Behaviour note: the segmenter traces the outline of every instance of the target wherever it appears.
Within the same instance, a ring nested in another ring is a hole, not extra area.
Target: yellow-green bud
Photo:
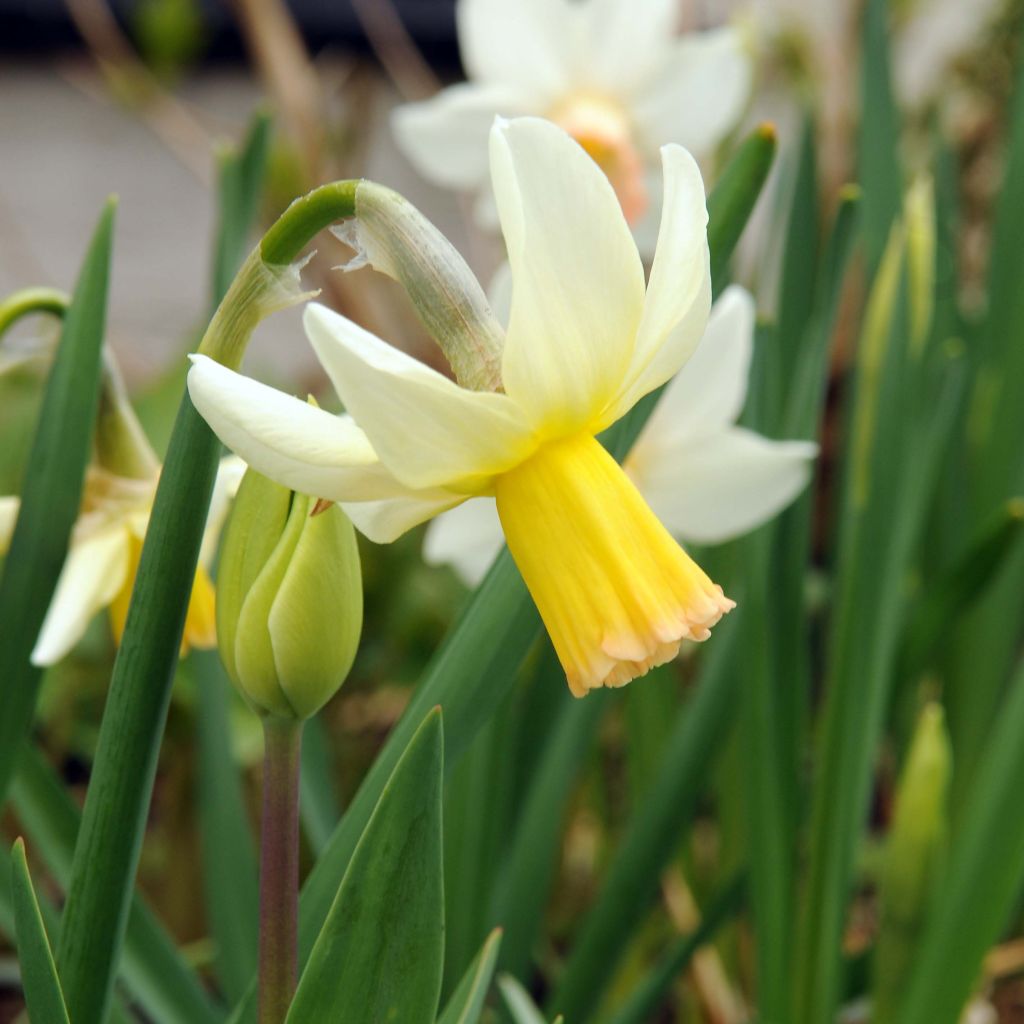
[[[353,526],[340,508],[333,505],[312,515],[317,499],[288,490],[249,469],[241,483],[225,537],[218,574],[217,627],[221,656],[230,677],[251,705],[261,714],[301,720],[312,716],[332,697],[346,678],[355,655],[362,625],[362,586],[357,546]]]
[[[909,968],[914,958],[941,868],[945,850],[948,819],[946,802],[953,758],[940,704],[928,704],[921,713],[898,785],[892,822],[886,843],[880,885],[880,929],[875,955],[875,982],[873,1023],[886,1024],[897,1019],[896,1013]]]

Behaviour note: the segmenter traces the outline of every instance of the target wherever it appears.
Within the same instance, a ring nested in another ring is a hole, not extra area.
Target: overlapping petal
[[[537,443],[518,406],[505,394],[469,391],[348,320],[316,303],[308,306],[303,320],[309,339],[348,411],[352,414],[391,473],[406,486],[417,489],[443,486],[469,493],[525,457]]]
[[[734,427],[680,447],[669,456],[648,462],[636,483],[657,515],[673,533],[699,543],[716,543],[741,534],[763,522],[785,507],[806,486],[817,445],[807,441],[771,441],[743,428]]]
[[[246,468],[245,463],[235,456],[227,456],[220,461],[206,521],[199,559],[199,565],[208,570],[212,565],[222,529]]]
[[[680,146],[672,145],[663,148],[664,198],[658,241],[639,326],[628,367],[622,375],[617,392],[602,413],[600,427],[607,426],[622,416],[640,398],[672,377],[683,365],[697,347],[706,326],[711,303],[710,259],[707,238],[707,210],[703,183],[699,169],[690,154]]]
[[[375,543],[390,543],[412,528],[465,501],[465,496],[439,488],[415,492],[411,491],[404,497],[396,497],[375,501],[344,503],[342,507],[358,530]]]
[[[556,126],[537,118],[496,123],[491,135],[491,171],[501,222],[509,254],[513,283],[509,324],[503,363],[503,380],[508,395],[527,412],[532,423],[554,433],[586,428],[606,408],[620,390],[644,307],[644,281],[641,261],[612,187],[594,162]]]
[[[579,82],[624,98],[642,86],[650,77],[652,68],[658,67],[671,49],[679,16],[679,0],[646,0],[640,11],[635,0],[587,0],[579,5],[586,23],[584,39],[577,49],[573,70]]]
[[[503,534],[495,500],[487,497],[472,498],[433,521],[430,525],[424,538],[423,555],[426,562],[432,565],[450,564],[465,584],[474,588],[482,579],[503,545]]]
[[[554,98],[571,84],[566,50],[580,33],[583,4],[567,0],[460,0],[456,8],[458,33],[462,58],[470,77],[484,82],[516,85],[526,90],[541,104]]]
[[[659,71],[651,77],[640,94],[632,102],[633,117],[647,146],[653,148],[670,143],[677,143],[699,153],[706,153],[713,149],[736,123],[749,99],[752,77],[752,63],[738,31],[725,27],[717,30],[683,36],[674,42]]]
[[[462,83],[445,89],[429,100],[397,107],[392,114],[392,127],[397,144],[406,156],[424,176],[443,186],[456,189],[476,188],[486,183],[488,175],[487,137],[496,115],[510,116],[530,111],[530,99],[515,87],[498,84]]]
[[[226,368],[205,356],[194,356],[188,380],[190,398],[221,440],[257,471],[296,491],[338,501],[381,498],[381,489],[389,485],[390,475],[384,470],[366,436],[349,417],[337,417]]]
[[[48,666],[60,660],[82,636],[93,617],[113,600],[124,586],[129,565],[129,532],[118,524],[92,536],[74,541],[67,557],[31,657],[32,663],[38,666]]]
[[[639,461],[654,458],[665,449],[706,436],[734,423],[742,410],[746,395],[752,354],[755,311],[752,297],[740,286],[730,286],[716,302],[711,312],[705,332],[692,356],[666,388],[637,441],[634,452]]]

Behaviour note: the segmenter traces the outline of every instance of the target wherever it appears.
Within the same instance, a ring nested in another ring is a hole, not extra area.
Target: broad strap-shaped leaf
[[[42,670],[30,664],[30,657],[60,574],[79,507],[99,399],[109,273],[115,205],[113,199],[104,207],[85,258],[64,323],[55,361],[48,380],[21,495],[20,509],[0,582],[0,746],[0,803],[6,790],[32,722]]]
[[[496,927],[490,934],[479,952],[465,973],[439,1019],[437,1024],[477,1024],[481,1016],[497,961],[502,938],[502,930]]]
[[[354,852],[328,917],[314,946],[287,1019],[288,1024],[313,1024],[342,1019],[348,1024],[378,1024],[389,1020],[409,1024],[432,1024],[440,991],[443,966],[444,923],[442,838],[443,731],[440,709],[433,709],[420,726],[392,774]]]
[[[69,1019],[45,927],[29,874],[23,841],[19,838],[13,848],[13,899],[19,958],[25,999],[31,1020],[40,1024],[68,1024]]]

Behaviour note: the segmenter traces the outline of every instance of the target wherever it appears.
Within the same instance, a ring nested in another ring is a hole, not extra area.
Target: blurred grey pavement
[[[107,335],[131,384],[143,385],[180,358],[204,320],[209,300],[210,253],[216,214],[212,193],[214,165],[213,144],[243,137],[250,116],[265,97],[257,80],[244,67],[198,71],[175,89],[175,96],[199,132],[181,145],[169,144],[147,117],[114,101],[88,58],[13,64],[0,68],[0,295],[25,286],[47,285],[70,289],[103,200],[113,192],[119,197]],[[362,172],[404,192],[447,232],[461,249],[467,244],[464,202],[423,183],[394,149],[385,119],[395,97],[382,77],[379,102],[372,103],[369,157]],[[303,380],[316,366],[302,335],[296,310],[274,316],[259,329],[249,365],[255,373],[284,383]],[[485,282],[495,259],[487,250],[476,263]]]

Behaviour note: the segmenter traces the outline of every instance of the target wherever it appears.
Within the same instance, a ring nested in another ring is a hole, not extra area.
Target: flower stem
[[[33,287],[20,290],[0,301],[0,334],[4,333],[8,328],[23,317],[34,314],[47,313],[60,317],[65,315],[70,300],[64,293],[52,288]]]
[[[259,1024],[283,1024],[297,984],[297,940],[299,857],[299,782],[302,723],[269,716],[263,719],[265,744],[261,836],[259,967]]]

